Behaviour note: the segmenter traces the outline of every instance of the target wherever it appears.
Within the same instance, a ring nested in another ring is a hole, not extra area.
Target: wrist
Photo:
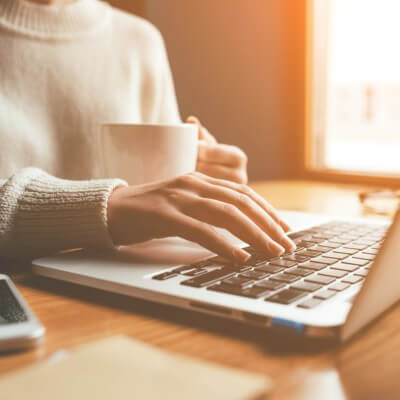
[[[118,211],[120,207],[120,195],[125,187],[121,185],[115,188],[110,194],[107,203],[107,225],[109,234],[114,245],[118,246],[122,244],[120,236],[117,229],[119,224],[118,221]]]

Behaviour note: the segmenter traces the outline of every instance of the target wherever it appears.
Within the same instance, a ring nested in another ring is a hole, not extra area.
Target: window
[[[360,174],[390,176],[394,177],[400,175],[400,52],[398,46],[400,35],[400,0],[309,0],[309,39],[308,89],[309,99],[307,136],[308,150],[306,157],[307,166],[312,170]]]

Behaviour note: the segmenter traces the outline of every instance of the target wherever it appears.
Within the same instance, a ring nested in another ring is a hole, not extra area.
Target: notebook
[[[67,400],[94,399],[98,400],[145,399],[202,400],[206,399],[233,400],[258,400],[265,399],[271,387],[270,381],[264,376],[256,375],[169,353],[123,336],[115,336],[76,348],[68,357],[56,362],[46,362],[28,367],[0,378],[0,388],[1,398],[17,400]]]

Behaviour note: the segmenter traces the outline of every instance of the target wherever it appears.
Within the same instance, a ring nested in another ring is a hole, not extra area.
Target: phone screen
[[[28,318],[24,311],[10,289],[6,281],[7,280],[0,280],[0,325],[1,325],[26,321]]]

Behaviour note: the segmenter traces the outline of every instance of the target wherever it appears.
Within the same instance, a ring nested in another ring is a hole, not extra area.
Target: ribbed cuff
[[[19,245],[21,250],[26,256],[44,254],[64,249],[93,247],[97,248],[112,247],[113,245],[107,226],[107,206],[109,195],[117,186],[126,185],[124,181],[117,179],[74,181],[59,179],[45,173],[37,169],[29,169],[29,177],[19,197],[14,224],[14,238]]]

